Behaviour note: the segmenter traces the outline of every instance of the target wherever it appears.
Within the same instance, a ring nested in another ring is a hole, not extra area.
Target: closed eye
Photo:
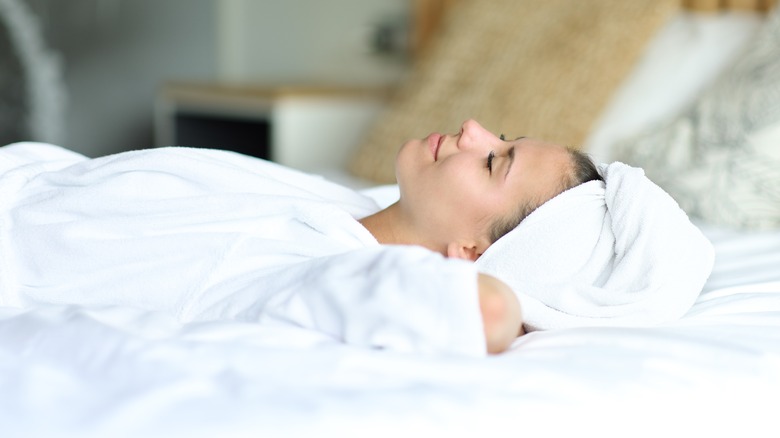
[[[493,160],[495,156],[495,152],[493,151],[492,151],[488,154],[487,161],[487,168],[489,171],[490,175],[492,175],[492,166]]]

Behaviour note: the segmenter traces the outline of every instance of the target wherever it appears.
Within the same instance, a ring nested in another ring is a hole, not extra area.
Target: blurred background
[[[247,104],[232,101],[225,104],[225,97],[252,94],[213,89],[214,84],[237,86],[254,90],[256,110],[275,105],[282,90],[309,90],[291,95],[366,96],[353,90],[382,90],[398,82],[408,65],[406,54],[409,22],[409,3],[401,0],[0,0],[0,101],[0,144],[29,139],[53,142],[93,157],[131,149],[145,148],[177,140],[176,129],[193,120],[174,120],[183,113],[209,115],[218,113],[238,115],[230,120],[250,120]],[[362,103],[352,108],[366,124],[375,113]],[[179,111],[190,94],[202,103],[196,111]]]
[[[476,118],[490,131],[543,138],[584,149],[600,161],[611,161],[618,146],[627,152],[643,136],[658,133],[679,122],[705,129],[724,125],[721,119],[709,121],[689,112],[707,103],[707,91],[749,51],[780,48],[775,40],[759,44],[757,36],[776,0],[505,0],[67,0],[0,0],[0,144],[26,140],[52,142],[93,158],[127,150],[164,146],[186,146],[228,149],[273,161],[356,187],[395,181],[394,162],[400,143],[436,132],[452,132],[467,118]],[[749,90],[722,102],[716,115],[736,123],[743,139],[762,126],[747,124],[754,112],[769,121],[775,114],[776,79],[763,67],[736,79],[746,84],[728,90]],[[679,147],[686,153],[648,153],[664,164],[706,149],[694,140]],[[730,145],[732,150],[755,150],[744,142]],[[765,107],[751,103],[759,97],[769,102]],[[767,55],[767,64],[780,57]]]

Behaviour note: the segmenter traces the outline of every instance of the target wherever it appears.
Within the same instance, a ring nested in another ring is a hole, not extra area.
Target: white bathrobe
[[[269,162],[225,151],[182,148],[166,148],[129,152],[91,160],[62,148],[39,143],[21,143],[0,148],[0,306],[76,305],[81,306],[126,306],[170,313],[184,323],[197,320],[234,319],[302,327],[350,344],[406,351],[483,355],[485,350],[473,263],[450,259],[416,246],[381,246],[357,220],[378,210],[376,203],[368,197],[315,176],[304,174]]]

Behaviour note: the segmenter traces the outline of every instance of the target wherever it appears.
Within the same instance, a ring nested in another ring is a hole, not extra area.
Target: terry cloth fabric
[[[633,326],[654,325],[679,318],[692,306],[712,269],[714,258],[713,247],[670,196],[646,177],[643,170],[617,162],[599,167],[606,182],[591,181],[564,192],[538,208],[516,228],[493,244],[476,262],[479,270],[502,279],[512,287],[522,304],[527,329],[534,330],[588,326]]]
[[[373,199],[326,180],[259,159],[226,151],[183,148],[161,148],[128,152],[91,160],[53,145],[24,143],[0,148],[0,307],[38,308],[53,305],[72,305],[81,308],[115,307],[165,313],[181,322],[239,320],[274,328],[298,328],[327,339],[357,346],[407,352],[485,356],[486,349],[477,291],[477,272],[473,263],[446,257],[420,247],[382,245],[356,220],[379,210]]]

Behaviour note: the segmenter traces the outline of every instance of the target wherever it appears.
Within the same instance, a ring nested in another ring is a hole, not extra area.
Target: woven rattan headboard
[[[459,0],[412,0],[412,13],[414,17],[414,22],[412,39],[413,49],[417,51],[424,46],[437,27],[441,16],[445,13],[447,8]],[[699,12],[716,12],[730,10],[757,11],[764,12],[775,6],[779,0],[680,0],[682,8]]]
[[[739,10],[751,10],[764,12],[770,9],[776,4],[776,0],[681,0],[682,7],[696,11],[706,11]]]

